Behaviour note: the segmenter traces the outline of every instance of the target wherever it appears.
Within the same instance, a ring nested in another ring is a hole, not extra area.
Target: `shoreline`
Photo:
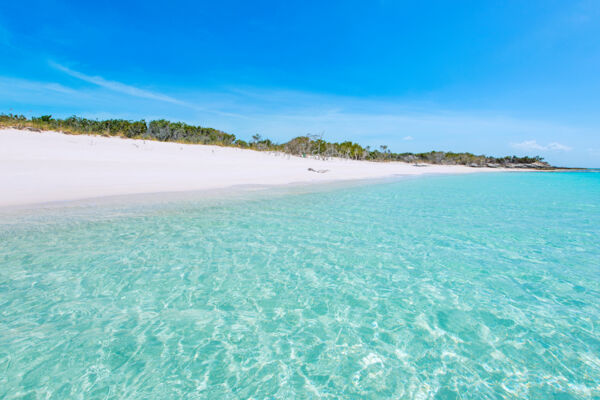
[[[242,186],[266,188],[280,186],[348,183],[416,176],[474,173],[532,171],[528,169],[502,168],[475,168],[466,166],[429,164],[425,166],[416,166],[408,163],[359,161],[335,158],[326,160],[293,156],[287,154],[209,145],[185,144],[89,135],[72,135],[51,131],[35,132],[12,129],[0,129],[0,186],[4,193],[0,200],[0,208],[30,206],[114,197],[193,192],[239,191]]]
[[[167,204],[172,203],[206,201],[243,201],[276,197],[281,196],[333,191],[341,189],[395,182],[401,180],[427,176],[449,176],[453,174],[425,174],[417,176],[398,176],[367,179],[343,180],[327,182],[294,182],[282,184],[243,184],[226,187],[194,190],[148,192],[129,194],[103,195],[74,199],[46,201],[42,202],[7,205],[0,205],[0,215],[16,211],[44,210],[98,206],[118,206]]]

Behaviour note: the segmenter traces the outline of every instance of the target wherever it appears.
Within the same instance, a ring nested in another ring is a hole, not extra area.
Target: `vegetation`
[[[310,156],[321,158],[339,157],[356,160],[384,161],[397,161],[417,163],[481,166],[511,166],[523,164],[533,164],[538,168],[551,168],[541,157],[521,157],[511,156],[499,158],[472,154],[435,151],[424,153],[392,153],[385,144],[374,150],[368,146],[364,147],[356,143],[348,141],[337,143],[327,142],[319,135],[308,135],[295,138],[286,143],[277,144],[256,134],[249,143],[232,135],[216,129],[190,125],[180,122],[172,122],[165,120],[141,121],[132,121],[119,119],[103,120],[93,120],[74,116],[64,119],[55,119],[50,115],[28,118],[22,115],[0,114],[0,127],[12,127],[20,129],[41,130],[54,130],[72,134],[93,134],[185,143],[240,147],[263,151],[277,151],[305,157]]]

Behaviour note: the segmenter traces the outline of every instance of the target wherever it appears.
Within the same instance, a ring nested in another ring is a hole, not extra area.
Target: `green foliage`
[[[538,163],[539,167],[551,167],[540,157],[523,157],[509,156],[498,158],[468,153],[460,153],[433,151],[426,153],[392,153],[386,145],[381,145],[379,150],[372,150],[350,141],[339,143],[327,142],[317,135],[309,135],[297,137],[283,144],[277,144],[268,139],[262,138],[260,134],[253,134],[251,143],[238,139],[233,135],[216,129],[190,125],[180,122],[172,122],[164,119],[147,122],[145,120],[135,121],[118,119],[104,120],[92,120],[74,116],[64,119],[54,119],[50,114],[29,119],[22,115],[0,114],[0,127],[31,128],[41,130],[55,130],[73,134],[94,134],[186,143],[219,145],[253,149],[261,151],[278,151],[301,156],[311,156],[319,158],[339,157],[357,160],[382,161],[399,161],[403,162],[479,166],[501,166]]]
[[[28,119],[22,115],[0,114],[0,126],[14,126],[18,128],[29,127],[44,130],[56,130],[74,134],[95,134],[109,136],[120,136],[130,138],[141,138],[165,141],[222,145],[232,145],[236,140],[235,136],[215,129],[189,125],[181,122],[172,122],[165,120],[155,120],[148,123],[144,120],[134,121],[118,119],[102,120],[92,120],[74,116],[64,119],[54,119],[49,115],[45,115],[38,118],[34,117]]]

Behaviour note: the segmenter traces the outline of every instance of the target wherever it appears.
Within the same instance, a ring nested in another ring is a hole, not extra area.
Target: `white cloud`
[[[15,78],[0,77],[0,90],[4,89],[9,90],[33,91],[42,92],[53,92],[72,95],[77,94],[77,91],[57,83],[33,81]]]
[[[407,141],[412,141],[414,138],[411,136],[406,136],[402,138],[404,139],[402,140]]]
[[[565,151],[569,151],[573,149],[570,147],[557,142],[551,142],[553,143],[549,143],[547,147],[548,147],[549,150]]]
[[[537,150],[542,151],[546,150],[557,151],[568,151],[572,150],[572,148],[557,142],[552,142],[546,145],[539,144],[536,140],[528,140],[518,143],[511,143],[511,146],[514,148],[527,151]]]
[[[528,140],[530,141],[525,141],[518,143],[511,143],[511,146],[518,149],[525,150],[545,150],[547,149],[543,146],[539,144],[534,140]]]
[[[140,98],[165,102],[193,109],[197,111],[220,115],[228,117],[243,117],[243,115],[228,112],[224,112],[211,107],[203,107],[197,104],[184,101],[178,99],[161,93],[150,91],[116,81],[108,80],[100,76],[94,76],[85,74],[52,61],[48,63],[56,69],[72,77],[98,86],[112,91]]]
[[[91,76],[71,69],[55,62],[50,62],[51,66],[67,74],[68,75],[86,82],[114,91],[138,97],[161,101],[182,105],[187,105],[186,103],[172,97],[162,94],[149,91],[115,81],[107,80],[99,76]]]

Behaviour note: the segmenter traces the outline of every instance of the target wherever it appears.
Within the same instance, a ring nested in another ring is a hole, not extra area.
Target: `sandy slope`
[[[228,187],[243,184],[275,185],[302,182],[322,182],[357,179],[380,178],[398,175],[415,175],[429,173],[461,173],[493,171],[459,166],[437,166],[417,167],[404,163],[381,163],[336,159],[324,161],[273,153],[214,146],[194,145],[80,135],[70,135],[54,132],[44,132],[40,133],[10,129],[0,130],[0,206],[28,204],[106,196],[158,192],[187,191]],[[308,168],[330,170],[323,174],[308,171]]]

